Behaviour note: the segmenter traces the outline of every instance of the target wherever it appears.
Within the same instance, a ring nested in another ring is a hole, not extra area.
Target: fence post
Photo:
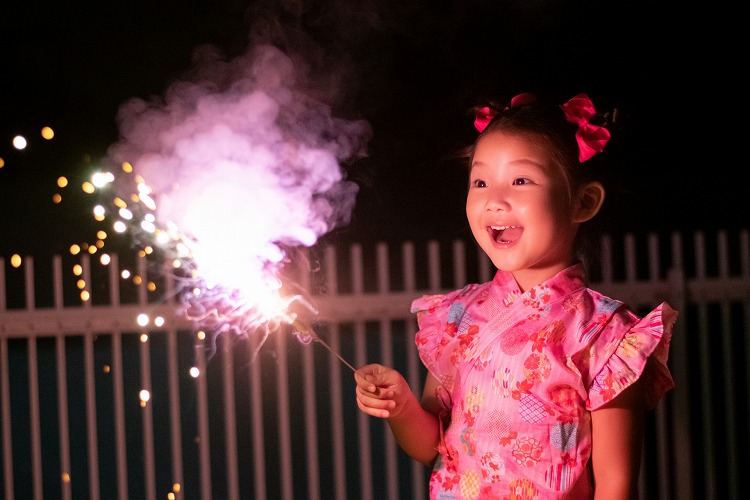
[[[675,387],[671,394],[671,408],[669,408],[672,434],[671,438],[672,444],[671,449],[673,454],[670,458],[672,477],[671,477],[674,490],[672,497],[679,499],[693,497],[691,443],[689,394],[688,379],[687,330],[685,326],[685,315],[682,320],[678,319],[675,325],[670,350],[670,370],[675,381]],[[674,265],[668,273],[669,293],[669,303],[682,314],[686,313],[687,300],[685,276],[681,265]]]

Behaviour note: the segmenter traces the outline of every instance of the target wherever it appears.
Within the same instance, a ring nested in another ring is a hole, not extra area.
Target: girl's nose
[[[510,207],[508,198],[505,193],[498,189],[489,191],[485,205],[487,210],[494,211],[508,211]]]

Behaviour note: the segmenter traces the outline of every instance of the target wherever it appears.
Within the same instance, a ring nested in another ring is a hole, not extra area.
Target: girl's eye
[[[481,179],[477,179],[471,182],[474,187],[477,187],[481,188],[486,187],[486,183],[482,180]]]
[[[531,182],[530,179],[526,178],[517,178],[513,180],[512,185],[523,185],[528,184]]]

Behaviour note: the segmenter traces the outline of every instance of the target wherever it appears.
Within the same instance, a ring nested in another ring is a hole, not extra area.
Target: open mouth
[[[518,239],[521,235],[523,231],[523,228],[519,226],[490,226],[490,232],[493,240],[499,243],[510,243]]]

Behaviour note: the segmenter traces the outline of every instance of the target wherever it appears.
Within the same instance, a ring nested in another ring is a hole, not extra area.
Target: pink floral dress
[[[588,469],[591,447],[591,412],[608,402],[640,377],[649,359],[648,394],[643,394],[650,408],[675,384],[666,365],[672,329],[678,313],[664,302],[642,319],[620,302],[585,287],[583,269],[576,264],[522,294],[510,273],[499,271],[490,283],[469,285],[450,294],[425,296],[412,302],[419,324],[416,341],[422,362],[441,385],[437,393],[443,409],[439,456],[430,478],[431,499],[519,499],[586,498],[593,496]]]

